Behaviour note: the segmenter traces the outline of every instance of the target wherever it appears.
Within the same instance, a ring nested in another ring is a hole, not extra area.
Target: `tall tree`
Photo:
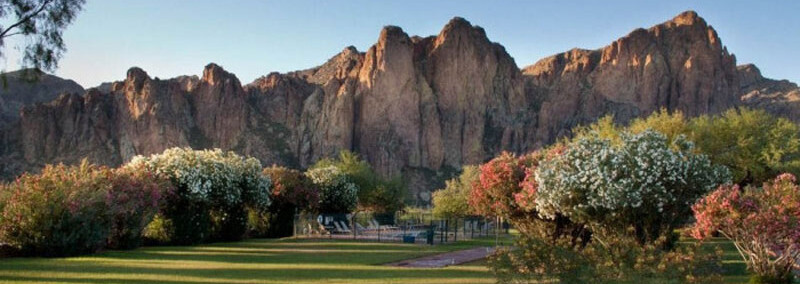
[[[54,71],[58,66],[58,62],[66,49],[62,36],[64,30],[76,17],[83,7],[85,0],[0,0],[0,19],[4,22],[0,26],[0,48],[6,47],[6,40],[12,37],[24,37],[24,44],[21,65],[43,71]],[[6,54],[0,49],[0,55]]]

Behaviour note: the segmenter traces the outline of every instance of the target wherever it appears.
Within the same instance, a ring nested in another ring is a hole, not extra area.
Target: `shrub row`
[[[61,256],[91,253],[104,248],[127,249],[136,247],[143,243],[184,245],[212,241],[230,241],[250,237],[283,237],[290,236],[294,214],[302,212],[342,213],[352,211],[357,203],[358,187],[338,167],[329,166],[312,169],[307,173],[280,167],[262,168],[258,160],[219,150],[194,150],[187,148],[175,148],[147,157],[138,156],[122,167],[115,169],[93,165],[84,160],[79,166],[46,166],[40,174],[24,174],[14,182],[0,186],[0,245],[26,255]]]
[[[105,247],[112,248],[131,248],[140,245],[142,231],[159,209],[164,196],[172,193],[171,186],[159,176],[149,171],[122,169],[115,170],[89,164],[85,160],[78,166],[46,166],[39,175],[24,174],[15,181],[0,188],[0,241],[28,255],[57,256],[91,253]]]

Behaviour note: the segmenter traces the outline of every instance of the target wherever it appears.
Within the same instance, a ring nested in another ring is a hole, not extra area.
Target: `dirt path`
[[[418,258],[385,264],[390,266],[403,267],[428,268],[439,268],[451,265],[456,265],[482,259],[494,252],[494,248],[490,247],[481,247],[472,249],[456,251]]]

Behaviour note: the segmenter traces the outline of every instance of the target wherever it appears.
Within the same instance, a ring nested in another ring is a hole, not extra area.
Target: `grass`
[[[219,243],[188,247],[149,247],[128,251],[109,251],[89,256],[65,258],[20,258],[0,259],[0,282],[22,283],[29,282],[74,283],[317,283],[494,283],[493,278],[482,260],[462,265],[436,269],[387,267],[380,264],[432,254],[481,246],[494,246],[494,238],[461,241],[455,244],[431,246],[391,243],[362,243],[344,240],[297,240],[293,239],[271,240],[262,239],[231,243]],[[715,239],[707,244],[722,246],[725,252],[726,283],[747,283],[748,277],[744,265],[730,242]]]
[[[446,245],[432,246],[392,243],[361,243],[343,240],[250,240],[233,243],[220,243],[189,247],[149,247],[128,251],[109,251],[89,256],[65,258],[22,258],[0,259],[0,282],[117,283],[290,283],[493,283],[494,281],[487,268],[481,264],[456,266],[439,269],[401,268],[384,266],[380,264],[432,254],[480,246],[494,245],[494,239],[484,239],[460,242]]]

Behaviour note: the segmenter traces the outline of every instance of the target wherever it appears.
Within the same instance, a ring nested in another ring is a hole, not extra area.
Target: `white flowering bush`
[[[261,163],[253,158],[246,158],[231,152],[224,152],[218,149],[210,150],[195,150],[188,148],[173,148],[149,157],[136,156],[126,167],[143,166],[168,177],[176,188],[176,192],[168,201],[165,215],[175,227],[172,241],[178,243],[196,243],[212,238],[227,240],[242,238],[246,227],[246,215],[245,211],[246,207],[265,208],[271,203],[269,198],[271,182],[268,176],[261,175]]]
[[[311,180],[320,190],[320,200],[319,209],[321,213],[346,213],[354,210],[358,202],[358,189],[356,185],[349,180],[347,176],[334,166],[328,166],[309,170],[306,174]]]
[[[624,231],[633,226],[637,239],[642,243],[652,242],[682,225],[691,214],[690,206],[706,193],[720,185],[730,181],[730,174],[726,168],[712,165],[705,155],[695,153],[693,144],[680,135],[670,142],[665,135],[651,130],[635,134],[625,133],[621,135],[621,142],[612,145],[611,141],[596,135],[588,135],[570,144],[563,154],[542,161],[536,172],[535,178],[538,185],[535,201],[538,213],[548,219],[560,214],[578,222],[586,222],[597,229],[601,227],[608,230]]]

